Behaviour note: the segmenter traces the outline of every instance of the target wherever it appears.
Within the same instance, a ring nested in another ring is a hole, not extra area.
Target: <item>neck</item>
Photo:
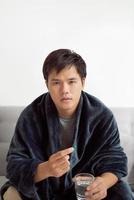
[[[75,113],[76,112],[62,112],[64,113],[60,112],[59,113],[59,117],[69,119],[74,117]]]

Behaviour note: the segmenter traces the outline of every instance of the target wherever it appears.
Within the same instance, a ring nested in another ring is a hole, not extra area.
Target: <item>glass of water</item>
[[[92,174],[86,173],[79,173],[81,174],[77,174],[74,178],[75,186],[76,195],[78,200],[86,200],[85,193],[86,189],[90,184],[91,186],[91,184],[94,180],[94,176]]]

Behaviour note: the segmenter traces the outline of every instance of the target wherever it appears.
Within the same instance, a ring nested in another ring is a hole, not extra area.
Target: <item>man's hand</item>
[[[68,171],[70,170],[69,154],[71,154],[72,153],[74,149],[71,147],[72,148],[65,149],[53,154],[54,155],[51,155],[48,161],[41,163],[37,166],[37,169],[34,177],[34,181],[37,182],[38,182],[52,176],[55,177],[59,177],[63,175]]]
[[[96,177],[94,181],[91,185],[87,187],[86,194],[85,192],[87,200],[100,200],[104,199],[107,195],[107,190],[115,184],[118,180],[117,176],[114,174],[110,172],[105,172],[107,173],[104,173],[100,176]]]
[[[64,174],[68,171],[70,170],[69,154],[73,152],[73,148],[67,148],[69,149],[62,150],[56,153],[51,156],[50,157],[48,161],[47,160],[48,172],[49,176],[58,177],[62,176]]]
[[[101,177],[96,177],[94,181],[91,185],[87,187],[86,194],[85,192],[86,198],[88,200],[100,200],[106,197],[107,195],[107,188],[103,178]]]

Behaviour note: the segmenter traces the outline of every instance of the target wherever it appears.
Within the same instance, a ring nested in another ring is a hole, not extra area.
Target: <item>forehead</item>
[[[77,71],[76,67],[73,65],[72,66],[68,66],[63,69],[59,72],[58,72],[54,69],[53,68],[48,77],[48,79],[54,79],[52,78],[61,79],[73,77],[76,78],[80,78],[80,76],[78,72]]]

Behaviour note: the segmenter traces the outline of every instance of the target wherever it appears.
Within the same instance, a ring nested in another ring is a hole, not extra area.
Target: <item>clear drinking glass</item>
[[[81,174],[77,174],[74,178],[75,186],[76,195],[78,200],[86,200],[85,193],[87,186],[91,185],[91,184],[94,180],[94,176],[92,174],[86,173],[79,173]]]

